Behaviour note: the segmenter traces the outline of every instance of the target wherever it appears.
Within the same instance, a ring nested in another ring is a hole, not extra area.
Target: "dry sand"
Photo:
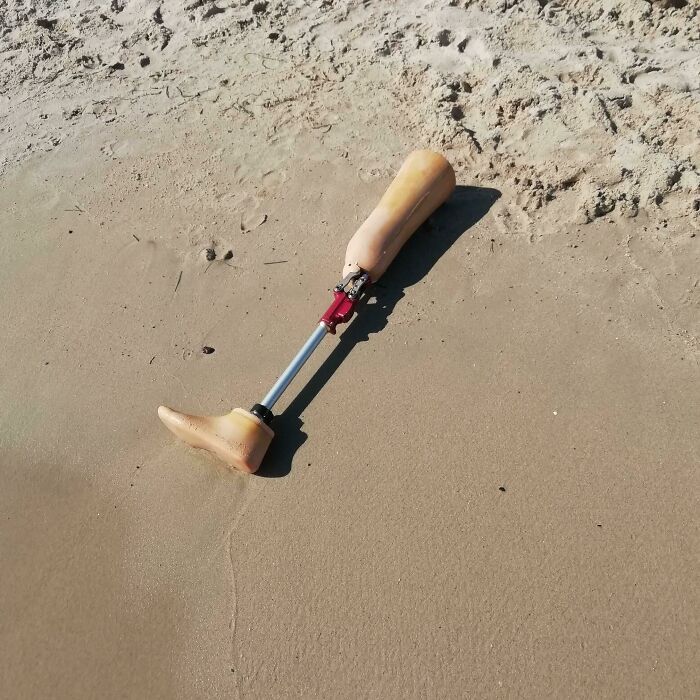
[[[700,465],[698,184],[700,59],[697,2],[672,1],[294,2],[0,1],[0,485],[0,696],[11,698],[695,697],[699,696],[698,469]],[[416,147],[438,148],[454,163],[460,187],[451,201],[411,240],[354,323],[324,345],[280,404],[276,441],[259,477],[235,474],[172,439],[155,417],[160,402],[207,414],[258,401],[325,309],[350,236],[374,205],[407,152]]]

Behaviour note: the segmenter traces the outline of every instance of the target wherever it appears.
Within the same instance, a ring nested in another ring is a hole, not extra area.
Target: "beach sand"
[[[77,0],[0,8],[0,309],[3,361],[0,367],[0,696],[16,698],[698,697],[700,420],[698,332],[698,30],[693,3],[384,2],[117,2],[99,7]],[[316,324],[340,275],[346,242],[375,205],[407,153],[420,146],[439,150],[456,166],[458,191],[407,244],[352,323],[324,343],[279,404],[275,442],[258,476],[244,476],[173,439],[155,415],[161,402],[192,413],[215,414],[258,402]]]

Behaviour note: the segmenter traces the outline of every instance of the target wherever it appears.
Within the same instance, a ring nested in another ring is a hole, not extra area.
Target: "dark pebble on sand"
[[[202,16],[203,19],[207,19],[218,14],[225,12],[225,8],[221,8],[214,4],[212,4],[204,12]]]
[[[233,258],[233,252],[232,250],[228,250],[225,254],[223,258],[225,260],[229,260]]]
[[[506,488],[504,486],[500,486],[502,487],[499,487],[499,491],[504,492],[506,492]]]
[[[205,354],[211,354],[215,352],[215,349],[212,347],[208,346],[204,346],[201,351]]]
[[[213,248],[210,248],[206,249],[206,258],[208,261],[212,261],[216,259],[216,252]]]
[[[35,22],[37,26],[52,31],[55,27],[58,21],[57,19],[38,18]]]

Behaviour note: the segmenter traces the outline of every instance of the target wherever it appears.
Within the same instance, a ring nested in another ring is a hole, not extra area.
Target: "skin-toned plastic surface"
[[[348,244],[342,276],[360,269],[368,273],[372,282],[377,282],[404,244],[416,230],[453,192],[456,184],[454,171],[449,163],[442,155],[427,150],[413,151],[407,158],[375,209],[353,236]]]
[[[257,471],[274,436],[274,432],[256,416],[238,407],[224,416],[197,416],[180,413],[161,405],[158,410],[159,417],[169,430],[186,443],[197,448],[206,449],[231,467],[247,473],[253,473]]]

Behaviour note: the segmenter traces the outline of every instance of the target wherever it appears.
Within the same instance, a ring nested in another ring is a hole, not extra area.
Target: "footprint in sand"
[[[273,192],[279,189],[286,182],[288,178],[285,171],[276,169],[265,172],[262,176],[261,179],[263,190],[267,192]]]
[[[138,283],[142,283],[148,278],[159,277],[166,270],[179,269],[180,263],[176,253],[159,242],[132,235],[128,239],[117,255],[114,268],[122,270],[135,270],[138,274]]]
[[[235,217],[239,218],[241,231],[245,232],[254,230],[266,222],[268,217],[267,213],[260,211],[261,200],[258,196],[243,192],[225,195],[221,199],[221,203],[235,213]]]

